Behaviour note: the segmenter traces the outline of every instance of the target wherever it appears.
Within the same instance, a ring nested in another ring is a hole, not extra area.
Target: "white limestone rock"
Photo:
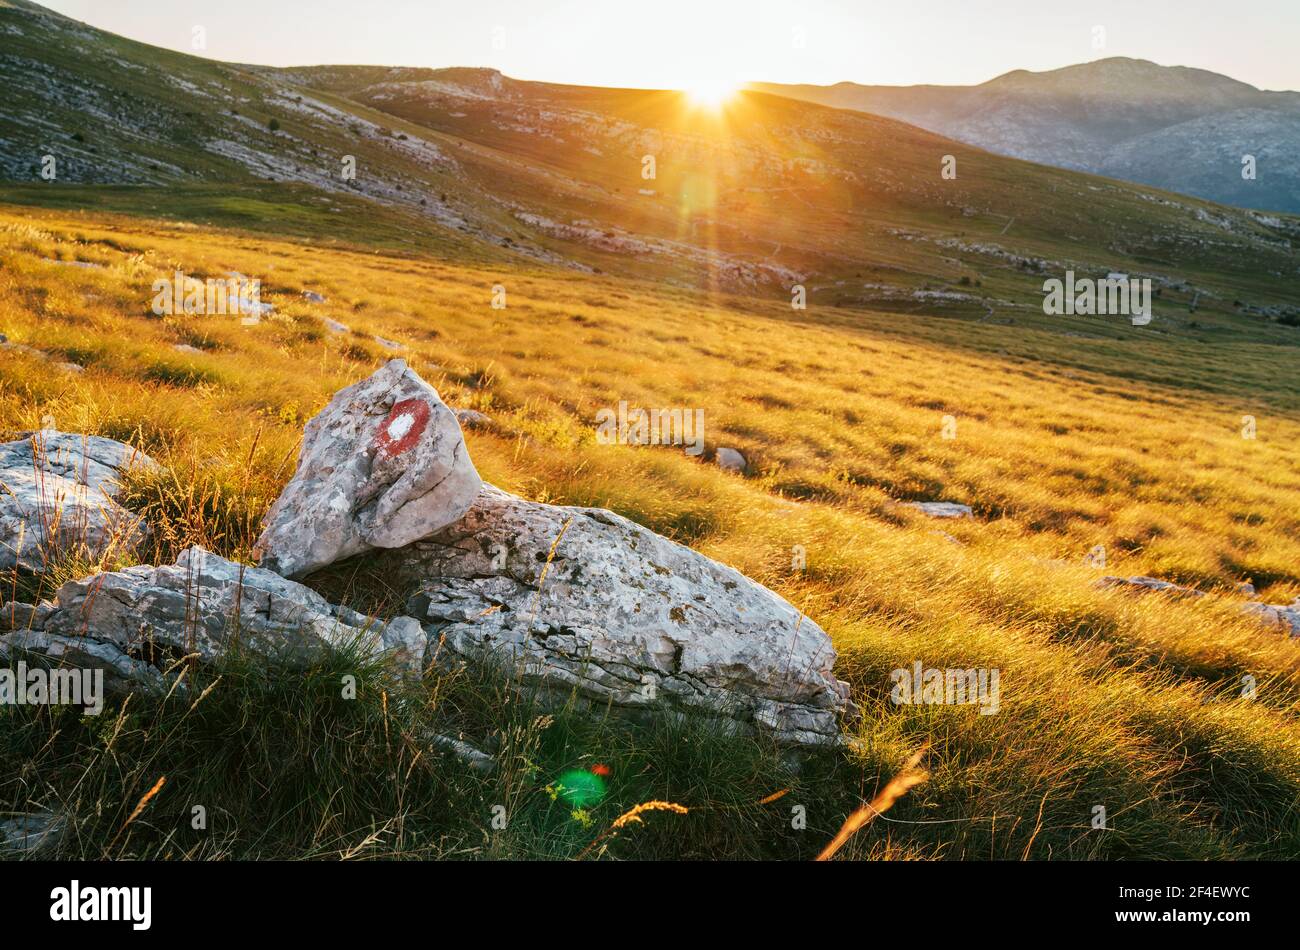
[[[36,605],[7,604],[0,608],[0,655],[33,654],[64,665],[105,670],[106,685],[151,690],[162,688],[162,672],[176,658],[196,653],[203,662],[217,659],[235,645],[257,656],[301,666],[326,650],[356,643],[370,656],[389,655],[399,670],[411,674],[420,672],[427,646],[422,626],[409,617],[384,623],[353,610],[328,603],[320,594],[273,572],[232,562],[196,546],[184,551],[173,566],[137,566],[66,582],[50,603]]]
[[[456,417],[435,391],[400,359],[394,359],[366,379],[339,391],[325,408],[306,425],[297,471],[267,514],[258,544],[259,564],[287,577],[298,577],[352,555],[376,548],[399,548],[460,520],[472,503],[482,483],[470,459]]]
[[[464,518],[427,539],[378,555],[380,569],[395,582],[419,591],[407,602],[407,612],[423,620],[431,642],[428,663],[447,659],[494,660],[516,668],[525,683],[629,710],[675,710],[707,713],[735,722],[743,731],[763,733],[789,744],[814,745],[838,743],[840,717],[853,710],[847,685],[834,676],[835,651],[826,632],[776,594],[734,570],[606,510],[537,504],[486,485]]]
[[[93,559],[133,549],[146,534],[139,518],[117,503],[122,477],[133,469],[151,467],[156,463],[133,447],[104,437],[67,433],[48,429],[26,434],[18,440],[0,444],[0,570],[18,567],[39,572],[56,554],[71,553]]]

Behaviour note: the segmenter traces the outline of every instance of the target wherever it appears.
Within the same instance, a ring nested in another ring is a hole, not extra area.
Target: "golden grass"
[[[156,457],[165,472],[132,485],[132,502],[155,528],[160,558],[193,541],[248,561],[260,518],[291,471],[302,424],[336,391],[392,357],[372,336],[404,342],[402,354],[451,404],[488,412],[494,426],[465,435],[485,479],[536,500],[609,507],[738,568],[781,593],[831,634],[864,713],[855,735],[895,763],[920,741],[931,743],[931,779],[903,804],[955,822],[942,840],[900,840],[892,827],[848,842],[846,854],[954,857],[1121,854],[1150,848],[1153,825],[1117,825],[1105,846],[1087,826],[1090,806],[1162,816],[1201,844],[1169,840],[1171,852],[1233,855],[1300,839],[1299,817],[1276,803],[1300,798],[1300,677],[1296,643],[1240,614],[1236,583],[1251,578],[1269,603],[1300,595],[1300,421],[1294,384],[1234,387],[1230,364],[1289,380],[1289,349],[1238,342],[1221,351],[1170,336],[1136,345],[1065,338],[1042,327],[1010,327],[837,311],[797,314],[774,302],[708,295],[599,276],[513,271],[337,250],[111,218],[9,210],[0,214],[0,333],[87,367],[77,376],[9,350],[0,355],[0,419],[8,429],[34,429],[49,414],[60,429],[126,438]],[[632,406],[704,408],[708,448],[736,446],[751,462],[749,478],[725,473],[672,447],[603,446],[594,439],[595,412],[623,400]],[[227,317],[157,318],[147,313],[150,281],[177,268],[199,277],[234,270],[259,278],[277,313],[254,328]],[[990,667],[1002,670],[1003,712],[982,717],[969,707],[891,705],[888,672],[919,659],[933,667]],[[1148,574],[1199,586],[1211,595],[1193,602],[1093,588],[1101,574]],[[972,504],[975,520],[935,522],[898,503],[919,498]],[[103,269],[62,268],[41,258],[96,260]],[[490,309],[492,284],[507,284],[509,308]],[[1096,544],[1108,553],[1104,570],[1084,561]],[[1244,414],[1257,418],[1256,438],[1241,437]],[[945,415],[956,417],[957,438],[940,437]],[[324,330],[324,317],[348,324],[346,335]],[[326,294],[326,304],[304,303],[303,288]],[[1255,699],[1241,696],[1244,676],[1258,681]],[[807,568],[794,568],[794,547],[806,550]]]

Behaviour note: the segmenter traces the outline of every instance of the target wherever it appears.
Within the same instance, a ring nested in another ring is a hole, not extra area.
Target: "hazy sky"
[[[1300,0],[801,0],[337,0],[46,0],[47,6],[101,28],[156,45],[190,52],[194,26],[205,27],[209,58],[275,65],[345,63],[426,66],[493,66],[516,78],[600,85],[675,87],[702,80],[834,83],[843,80],[871,83],[977,83],[1014,68],[1040,70],[1115,55],[1140,57],[1167,65],[1189,65],[1221,72],[1263,88],[1300,90]],[[1094,47],[1096,27],[1104,28],[1104,47]]]

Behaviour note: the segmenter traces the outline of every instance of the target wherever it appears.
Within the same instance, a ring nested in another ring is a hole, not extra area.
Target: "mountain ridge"
[[[1163,66],[1144,59],[1112,57],[1045,71],[1013,70],[974,86],[869,86],[846,82],[825,86],[754,83],[749,88],[839,108],[887,115],[1000,154],[1137,182],[1233,205],[1272,211],[1300,212],[1300,92],[1263,90],[1227,76],[1195,67]],[[1215,137],[1206,136],[1214,126],[1186,124],[1235,113],[1237,120]],[[1256,159],[1256,178],[1242,178],[1243,158],[1249,154]],[[1141,156],[1126,147],[1141,139]],[[1252,121],[1242,121],[1246,109]]]

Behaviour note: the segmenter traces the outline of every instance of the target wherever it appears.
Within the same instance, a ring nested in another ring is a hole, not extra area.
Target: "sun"
[[[739,84],[731,81],[716,79],[704,79],[689,83],[683,90],[690,101],[698,107],[709,109],[715,111],[719,110],[738,92]]]

